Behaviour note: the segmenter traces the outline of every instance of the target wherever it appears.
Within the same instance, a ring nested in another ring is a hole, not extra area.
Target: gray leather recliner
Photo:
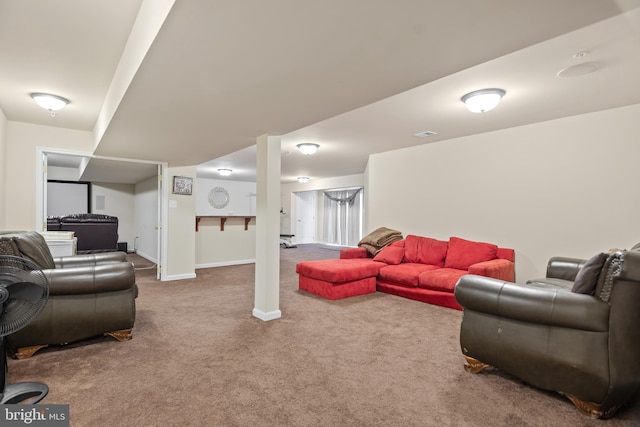
[[[460,334],[461,349],[466,358],[465,370],[476,373],[489,366],[502,370],[534,386],[559,393],[570,399],[581,413],[596,418],[609,418],[634,395],[640,385],[640,275],[640,244],[629,250],[609,254],[600,271],[592,294],[572,292],[570,285],[555,282],[560,279],[571,283],[586,261],[566,258],[549,260],[552,270],[562,263],[566,275],[552,278],[551,284],[539,279],[527,286],[474,275],[463,276],[456,286],[455,297],[464,310]]]
[[[99,253],[53,258],[44,238],[38,232],[0,232],[1,254],[20,256],[31,260],[42,269],[49,281],[49,297],[43,310],[37,318],[25,327],[7,337],[7,347],[12,355],[17,358],[27,358],[41,348],[54,344],[65,344],[104,334],[122,341],[130,339],[135,320],[135,300],[137,293],[134,266],[126,260],[126,254],[122,252]]]

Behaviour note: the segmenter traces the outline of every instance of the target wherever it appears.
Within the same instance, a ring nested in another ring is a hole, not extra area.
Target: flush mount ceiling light
[[[56,95],[44,93],[31,93],[30,95],[39,106],[49,111],[52,117],[55,117],[55,112],[65,107],[65,106],[71,102],[67,99]]]
[[[502,89],[493,88],[489,89],[484,89],[471,92],[463,96],[461,99],[466,105],[470,112],[481,113],[489,111],[496,107],[501,99],[506,93],[506,91]]]
[[[307,155],[312,155],[316,153],[319,147],[319,145],[318,144],[310,143],[303,143],[297,145],[302,154]]]
[[[307,183],[310,179],[311,178],[302,176],[297,178],[298,182],[303,183]]]
[[[218,173],[223,176],[230,176],[232,172],[232,170],[230,169],[217,169]]]

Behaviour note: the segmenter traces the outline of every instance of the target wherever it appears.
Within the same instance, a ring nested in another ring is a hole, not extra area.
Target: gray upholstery
[[[460,334],[461,349],[465,356],[502,370],[540,388],[558,392],[570,398],[582,412],[594,417],[608,418],[637,391],[640,385],[640,262],[640,248],[630,251],[619,251],[610,255],[600,273],[594,295],[574,293],[569,288],[536,282],[532,285],[521,285],[473,275],[462,276],[456,287],[455,296],[464,311]],[[568,272],[562,280],[570,281],[572,277]]]
[[[45,240],[39,233],[32,232],[0,232],[0,238],[15,240],[22,256],[35,262],[40,257],[51,262],[53,268],[41,267],[50,284],[50,293],[43,312],[32,322],[22,329],[7,337],[7,345],[11,352],[20,354],[22,348],[55,344],[64,344],[108,333],[133,329],[135,318],[135,301],[137,290],[133,265],[126,261],[126,254],[122,252],[101,253],[52,258]]]

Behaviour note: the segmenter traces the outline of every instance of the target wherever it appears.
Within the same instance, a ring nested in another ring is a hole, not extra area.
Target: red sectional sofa
[[[375,290],[425,302],[461,310],[463,308],[456,302],[453,292],[459,278],[467,274],[474,274],[512,282],[515,280],[514,263],[515,253],[513,249],[502,248],[490,243],[471,241],[452,236],[448,242],[409,234],[405,239],[394,242],[381,250],[373,258],[365,248],[346,248],[341,250],[339,260],[306,261],[297,264],[296,271],[299,275],[299,288],[330,299],[334,299],[374,292]],[[375,281],[375,289],[370,285]]]

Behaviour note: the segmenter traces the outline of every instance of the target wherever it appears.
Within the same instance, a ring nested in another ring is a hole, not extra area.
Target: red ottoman
[[[359,259],[340,259],[309,261],[301,262],[296,265],[296,271],[299,275],[299,289],[333,300],[376,292],[376,277],[380,268],[388,264],[367,259]]]

